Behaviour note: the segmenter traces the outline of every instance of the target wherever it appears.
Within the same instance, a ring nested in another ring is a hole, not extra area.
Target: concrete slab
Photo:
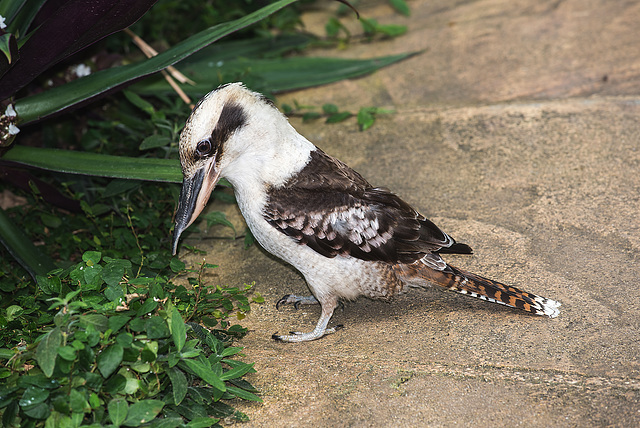
[[[550,320],[440,290],[415,291],[390,303],[357,300],[335,314],[331,324],[345,324],[343,331],[306,344],[278,344],[269,338],[274,331],[311,330],[320,313],[316,306],[276,311],[272,303],[286,293],[306,294],[307,288],[299,274],[255,246],[245,251],[242,242],[218,238],[191,242],[208,251],[207,262],[220,264],[209,281],[237,285],[253,281],[269,303],[257,306],[243,322],[251,331],[243,341],[247,361],[255,361],[258,372],[249,379],[262,390],[264,404],[237,403],[252,419],[246,426],[584,426],[640,426],[640,297],[637,291],[640,251],[640,98],[640,30],[640,5],[636,2],[515,2],[497,1],[410,1],[411,18],[395,17],[385,3],[360,4],[361,13],[384,22],[409,23],[409,34],[395,40],[351,47],[344,56],[369,56],[425,48],[426,52],[368,77],[286,95],[283,100],[319,105],[330,102],[352,109],[366,105],[394,106],[398,113],[380,118],[372,129],[359,133],[354,121],[333,125],[292,121],[298,130],[324,150],[350,164],[373,183],[392,189],[455,238],[474,247],[474,256],[446,256],[449,263],[563,302],[560,317]],[[215,202],[210,209],[223,209],[238,225],[242,222],[235,208]],[[221,236],[227,232],[214,227],[207,236]],[[323,22],[315,11],[307,22]]]

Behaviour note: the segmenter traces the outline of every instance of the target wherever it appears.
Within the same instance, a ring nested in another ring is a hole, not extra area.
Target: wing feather
[[[311,159],[302,171],[283,186],[270,189],[268,201],[264,211],[265,219],[278,230],[327,257],[334,257],[338,255],[349,255],[364,260],[409,263],[421,259],[438,270],[444,263],[436,252],[455,244],[454,240],[396,195],[385,189],[372,187],[365,179],[340,161],[329,156],[318,149],[311,154]]]

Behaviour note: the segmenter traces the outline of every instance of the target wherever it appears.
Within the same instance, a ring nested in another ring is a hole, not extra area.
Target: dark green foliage
[[[126,260],[107,257],[96,251],[83,253],[81,262],[38,279],[36,299],[42,313],[54,322],[38,332],[39,336],[32,344],[0,350],[0,409],[4,426],[22,425],[77,426],[84,424],[135,426],[151,422],[152,426],[172,420],[178,425],[189,422],[215,424],[219,418],[231,416],[242,421],[247,417],[223,402],[234,398],[261,401],[255,390],[242,376],[255,371],[251,365],[232,359],[242,348],[230,346],[232,337],[241,337],[247,330],[229,324],[228,317],[233,314],[240,316],[249,311],[248,286],[243,289],[204,286],[201,282],[203,272],[213,266],[205,264],[195,271],[198,277],[188,278],[193,287],[177,286],[164,275],[136,276],[132,264]],[[204,322],[217,330],[209,331],[196,322]],[[183,264],[172,263],[182,273]],[[194,322],[185,323],[183,314]],[[258,294],[253,300],[261,301]]]

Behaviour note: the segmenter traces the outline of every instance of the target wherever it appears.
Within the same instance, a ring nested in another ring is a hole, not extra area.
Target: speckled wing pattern
[[[300,243],[308,246],[324,256],[349,255],[363,260],[380,261],[391,263],[411,263],[420,259],[435,269],[443,269],[447,266],[437,253],[440,249],[453,247],[455,241],[397,196],[385,189],[372,187],[363,177],[340,161],[317,149],[311,153],[311,159],[303,169],[283,186],[269,189],[267,204],[264,211],[265,218],[271,225]],[[462,244],[456,244],[459,252],[471,252],[470,248]]]

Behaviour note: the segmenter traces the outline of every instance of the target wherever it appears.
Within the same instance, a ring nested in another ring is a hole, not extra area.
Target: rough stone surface
[[[316,105],[332,102],[347,110],[372,105],[395,108],[397,114],[380,117],[372,129],[359,133],[354,120],[335,125],[291,121],[298,130],[321,148],[351,165],[376,185],[390,187],[458,240],[472,245],[474,256],[445,256],[450,263],[564,303],[557,319],[537,317],[437,289],[415,291],[388,304],[361,299],[336,312],[331,324],[345,324],[345,328],[316,342],[286,345],[270,340],[271,333],[312,329],[319,315],[319,307],[285,308],[276,312],[273,302],[286,293],[309,294],[301,275],[255,246],[245,251],[241,240],[209,239],[229,232],[214,227],[205,239],[193,237],[191,242],[208,251],[207,262],[221,265],[208,281],[234,285],[253,281],[268,303],[256,306],[243,322],[251,331],[243,341],[247,361],[255,361],[257,372],[249,378],[262,392],[263,404],[236,403],[252,420],[244,426],[560,426],[640,426],[640,295],[638,291],[640,248],[640,30],[640,2],[575,1],[482,1],[410,0],[411,17],[395,15],[386,2],[360,2],[360,14],[388,23],[409,25],[409,33],[396,39],[369,44],[356,44],[337,54],[346,57],[365,57],[420,50],[418,55],[364,78],[283,95],[279,101]],[[308,30],[322,34],[327,11],[315,9],[304,16]],[[214,202],[210,210],[225,210],[242,231],[241,218],[234,207]],[[346,16],[343,22],[357,34],[358,23]]]

